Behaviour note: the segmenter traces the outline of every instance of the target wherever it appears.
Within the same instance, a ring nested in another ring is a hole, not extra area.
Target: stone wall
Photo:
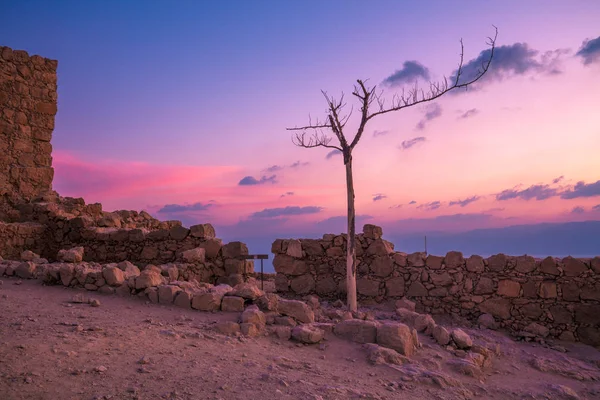
[[[466,258],[459,252],[450,252],[443,256],[427,255],[423,253],[408,254],[395,251],[393,244],[383,240],[381,228],[365,224],[362,234],[357,235],[358,276],[357,287],[360,303],[365,304],[406,297],[417,303],[417,309],[422,312],[463,316],[475,322],[484,314],[492,315],[499,326],[526,336],[538,334],[600,345],[600,256],[592,259],[556,258],[535,259],[530,256],[509,256],[498,254],[485,259],[476,255]],[[324,235],[322,239],[278,239],[273,244],[277,292],[298,295],[316,294],[324,298],[345,298],[346,240],[345,235]]]
[[[54,117],[57,111],[57,61],[44,58],[36,55],[30,57],[27,52],[0,46],[0,154],[0,220],[6,220],[12,205],[32,198],[51,189],[53,173],[50,141],[54,127]]]
[[[46,226],[35,223],[6,223],[0,222],[0,258],[18,259],[23,251],[27,250],[31,250],[39,253],[44,247]]]

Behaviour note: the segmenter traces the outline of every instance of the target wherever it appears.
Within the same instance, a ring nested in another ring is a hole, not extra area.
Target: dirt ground
[[[600,351],[586,345],[556,342],[550,347],[515,341],[503,333],[487,330],[465,329],[476,343],[495,349],[491,366],[484,368],[481,374],[466,374],[453,361],[460,360],[461,354],[438,345],[430,338],[420,334],[423,347],[405,365],[369,364],[365,345],[344,341],[329,333],[322,344],[304,345],[271,337],[246,338],[228,337],[216,333],[210,326],[218,321],[237,320],[239,313],[207,313],[148,303],[143,299],[93,294],[101,303],[99,307],[69,302],[77,292],[89,297],[91,292],[42,285],[37,281],[22,281],[8,277],[0,287],[0,399],[315,399],[352,399],[596,399],[600,398]]]

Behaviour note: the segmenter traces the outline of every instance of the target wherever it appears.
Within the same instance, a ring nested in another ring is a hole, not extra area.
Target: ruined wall
[[[52,149],[50,142],[54,125],[54,117],[57,111],[57,61],[44,58],[36,55],[30,57],[27,52],[0,46],[0,155],[0,220],[8,220],[12,205],[29,200],[51,189],[53,174],[51,153]]]
[[[31,250],[39,254],[44,247],[46,226],[35,223],[6,223],[0,222],[0,258],[18,259],[23,251],[27,250]]]
[[[392,244],[382,239],[382,229],[371,225],[365,225],[363,232],[357,236],[358,274],[356,286],[361,304],[405,297],[417,302],[418,311],[436,314],[456,314],[474,321],[484,313],[493,315],[500,326],[516,332],[541,329],[541,334],[569,340],[579,340],[600,346],[600,256],[593,259],[577,259],[568,257],[561,260],[548,257],[542,260],[527,256],[512,257],[500,254],[485,259],[476,255],[465,259],[460,252],[450,252],[443,256],[426,255],[422,253],[408,254],[394,251]],[[324,235],[323,239],[275,240],[273,247],[277,292],[301,295],[314,293],[324,298],[345,298],[345,262],[346,240],[344,235]]]

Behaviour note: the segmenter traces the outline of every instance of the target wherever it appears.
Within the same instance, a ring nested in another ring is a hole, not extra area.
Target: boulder
[[[193,237],[203,239],[214,239],[216,234],[214,227],[210,224],[198,224],[190,227],[190,235]]]
[[[253,302],[263,311],[276,311],[278,308],[279,297],[275,294],[271,293],[266,293],[259,297]]]
[[[124,275],[126,280],[132,277],[136,277],[140,275],[140,271],[138,267],[128,261],[124,261],[117,264],[117,268],[118,268],[124,272]]]
[[[240,318],[242,323],[248,323],[256,325],[258,328],[262,329],[266,324],[266,318],[264,313],[257,308],[259,307],[252,305],[245,309]]]
[[[236,296],[253,301],[264,295],[264,292],[259,289],[255,284],[247,282],[241,283],[235,286],[229,294],[231,296]]]
[[[290,287],[294,293],[301,295],[310,293],[315,290],[315,281],[312,275],[307,274],[291,278]]]
[[[163,283],[163,279],[160,273],[150,269],[145,269],[147,270],[142,271],[140,275],[135,279],[135,288],[138,290],[157,286]]]
[[[26,250],[22,252],[20,257],[22,261],[33,261],[40,258],[41,257],[37,254],[29,250]]]
[[[234,322],[228,321],[224,321],[226,322],[221,322],[217,323],[214,327],[215,330],[220,333],[226,335],[234,335],[240,333],[241,329],[240,324]]]
[[[206,259],[206,250],[200,247],[196,247],[196,248],[188,250],[182,252],[181,257],[182,261],[186,263],[195,264],[200,263],[204,263]]]
[[[32,261],[27,261],[19,264],[16,268],[14,272],[15,275],[20,278],[25,279],[30,279],[34,277],[36,266]]]
[[[300,241],[296,239],[288,240],[288,244],[286,254],[287,255],[294,258],[302,258],[303,254],[302,253],[302,245]]]
[[[64,286],[68,286],[75,276],[75,270],[74,265],[70,264],[62,264],[59,270],[59,274],[61,281]]]
[[[74,263],[78,263],[82,262],[84,253],[84,248],[80,246],[81,247],[77,247],[69,249],[63,249],[58,252],[57,256],[57,260],[61,262]]]
[[[225,312],[240,312],[244,311],[244,305],[245,303],[244,298],[236,296],[228,296],[223,297],[221,305],[221,310]]]
[[[282,315],[286,315],[294,318],[302,323],[311,323],[315,321],[314,311],[307,305],[304,302],[296,300],[289,300],[278,298],[278,304],[277,309]]]
[[[477,321],[479,327],[493,330],[497,329],[497,324],[495,320],[493,315],[486,313],[482,313],[479,317]]]
[[[454,329],[451,334],[452,339],[456,345],[459,349],[469,349],[473,344],[473,342],[470,336],[461,329]]]
[[[416,318],[414,324],[414,328],[415,328],[417,332],[422,332],[431,333],[436,325],[431,315],[427,314],[419,314]]]
[[[365,224],[363,227],[363,234],[365,238],[370,239],[376,240],[381,238],[383,234],[382,229],[381,227],[371,224]]]
[[[414,312],[416,308],[416,303],[405,298],[401,299],[396,301],[395,304],[395,308],[398,309],[406,309]]]
[[[221,251],[224,258],[238,258],[236,259],[242,258],[248,254],[248,250],[247,245],[243,243],[238,241],[234,241],[227,244],[222,247]]]
[[[382,346],[393,349],[402,355],[409,357],[413,354],[418,345],[418,341],[415,341],[416,336],[407,325],[400,323],[385,323],[377,326],[377,343]]]
[[[432,335],[438,344],[442,346],[446,346],[450,341],[450,334],[444,327],[437,325],[433,330]]]
[[[378,344],[369,343],[364,345],[366,350],[368,354],[367,359],[369,363],[373,365],[388,364],[401,365],[407,363],[409,363],[409,359],[401,355],[396,351],[392,349],[379,346]]]
[[[353,319],[349,319],[336,324],[333,331],[338,336],[347,340],[359,343],[375,343],[377,336],[377,328],[378,324],[376,322],[372,321]]]
[[[158,287],[158,299],[160,304],[172,304],[176,298],[177,294],[181,290],[178,286],[170,285],[162,285]]]
[[[192,294],[186,291],[181,291],[177,293],[173,303],[174,303],[174,305],[182,308],[189,309],[191,308]]]
[[[313,344],[320,342],[324,337],[324,331],[310,324],[303,324],[297,326],[292,329],[291,333],[291,337],[296,340],[302,343]]]
[[[119,268],[114,266],[110,266],[103,269],[102,274],[106,282],[110,286],[118,286],[122,285],[125,281],[125,273]]]

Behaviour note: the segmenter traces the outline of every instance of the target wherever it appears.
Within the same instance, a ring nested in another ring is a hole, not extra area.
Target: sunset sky
[[[486,39],[499,27],[496,54],[488,75],[471,90],[451,93],[437,101],[372,120],[353,154],[358,230],[367,222],[383,226],[385,237],[535,224],[600,221],[600,1],[355,1],[56,1],[10,0],[1,2],[0,44],[58,60],[59,105],[53,138],[55,175],[54,188],[63,196],[83,197],[88,203],[102,202],[105,210],[143,208],[159,219],[180,219],[187,225],[210,221],[221,238],[247,240],[253,252],[268,252],[273,238],[343,233],[346,207],[343,157],[324,148],[304,149],[294,146],[285,128],[308,124],[308,117],[325,117],[326,105],[320,90],[337,97],[343,92],[358,117],[358,106],[350,92],[357,78],[380,87],[388,98],[406,88],[451,76],[459,63],[460,39],[464,40],[465,66],[486,54]],[[352,138],[358,121],[352,118],[345,136]],[[600,254],[599,238],[585,249]]]

